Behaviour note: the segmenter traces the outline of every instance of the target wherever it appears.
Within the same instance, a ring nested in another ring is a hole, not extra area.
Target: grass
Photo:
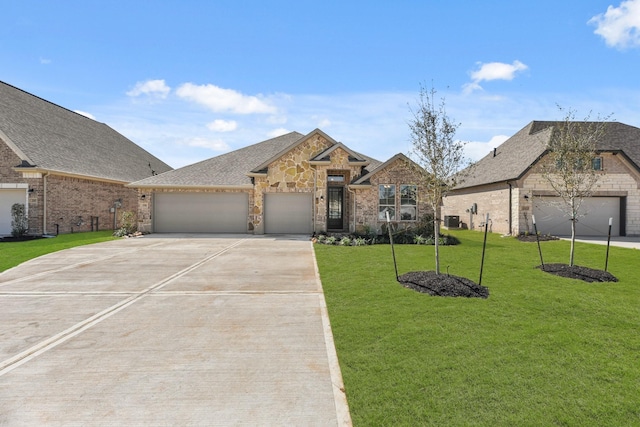
[[[74,247],[116,239],[112,235],[113,231],[108,230],[95,232],[77,233],[60,235],[54,238],[49,238],[20,242],[6,242],[0,243],[0,272],[4,271],[31,259],[53,252]]]
[[[535,268],[540,263],[536,244],[489,234],[482,284],[490,288],[489,299],[474,299],[433,297],[404,288],[396,283],[390,246],[342,247],[314,245],[352,418],[355,426],[531,426],[640,426],[640,279],[637,273],[640,257],[638,250],[611,247],[608,270],[620,280],[616,283],[588,283],[552,275]],[[441,248],[441,270],[478,281],[483,234],[471,231],[452,232],[462,241],[461,245]],[[399,275],[409,271],[434,269],[433,246],[396,245]],[[606,246],[576,243],[576,265],[603,269]],[[565,241],[541,242],[545,263],[568,261],[569,243]]]

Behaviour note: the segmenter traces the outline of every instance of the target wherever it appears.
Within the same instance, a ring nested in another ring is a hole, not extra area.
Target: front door
[[[343,205],[344,187],[328,187],[328,202],[327,207],[328,211],[327,216],[328,220],[327,227],[328,229],[339,230],[343,229]]]

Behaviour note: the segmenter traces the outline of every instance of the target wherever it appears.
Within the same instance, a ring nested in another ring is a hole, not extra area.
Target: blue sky
[[[467,156],[475,161],[532,120],[563,119],[557,105],[577,111],[578,118],[605,116],[640,127],[640,0],[440,1],[193,1],[92,1],[0,0],[4,22],[0,27],[0,80],[107,124],[176,168],[294,130],[306,134],[317,127],[355,150],[384,161],[398,152],[410,152],[408,121],[421,84],[432,85],[445,100],[448,115],[460,124],[456,137],[467,142]]]

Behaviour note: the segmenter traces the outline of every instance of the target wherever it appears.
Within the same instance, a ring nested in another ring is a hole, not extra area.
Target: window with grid
[[[400,219],[403,221],[417,221],[417,185],[400,185]]]
[[[392,184],[380,184],[379,187],[379,220],[386,221],[386,212],[389,212],[389,216],[390,220],[395,220],[396,209],[395,200],[396,190],[396,186]]]

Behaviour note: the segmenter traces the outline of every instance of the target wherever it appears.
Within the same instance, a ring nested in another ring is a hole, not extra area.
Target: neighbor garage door
[[[272,234],[310,234],[312,231],[312,193],[267,193],[265,196],[264,207],[265,233]]]
[[[247,233],[248,215],[248,193],[155,193],[154,198],[154,232],[218,233]]]
[[[609,219],[613,217],[612,228],[612,236],[620,236],[620,197],[591,197],[583,200],[576,228],[576,236],[607,236]],[[553,197],[544,197],[542,198],[535,198],[533,210],[538,231],[543,234],[550,234],[558,236],[571,236],[571,222],[565,212],[564,206],[559,209],[559,198]]]
[[[0,189],[0,235],[10,235],[12,230],[11,224],[12,220],[11,211],[11,207],[16,203],[26,204],[26,189]]]

